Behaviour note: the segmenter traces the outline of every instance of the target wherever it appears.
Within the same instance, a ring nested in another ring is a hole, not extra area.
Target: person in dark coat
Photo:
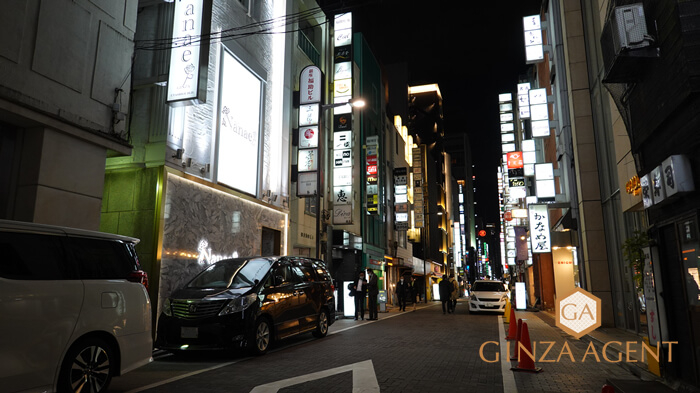
[[[410,296],[411,290],[410,285],[407,279],[403,275],[399,281],[396,285],[396,295],[398,302],[400,312],[401,311],[405,311],[407,301]]]
[[[446,274],[439,284],[439,294],[442,305],[443,314],[448,313],[452,313],[452,303],[451,301],[452,285]]]
[[[365,305],[367,289],[367,281],[365,278],[365,272],[360,272],[357,280],[355,280],[353,288],[354,288],[355,292],[354,298],[355,302],[355,320],[361,319],[364,320],[365,309]]]
[[[367,290],[368,302],[369,320],[378,320],[377,299],[379,290],[378,287],[378,278],[371,269],[367,269],[368,275],[368,286]]]

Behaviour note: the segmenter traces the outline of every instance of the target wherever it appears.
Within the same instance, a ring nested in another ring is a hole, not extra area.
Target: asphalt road
[[[453,391],[503,392],[502,366],[499,362],[489,363],[482,360],[478,349],[487,341],[499,341],[499,321],[496,315],[468,315],[466,302],[458,304],[456,313],[443,315],[439,302],[420,305],[416,311],[381,313],[378,321],[337,320],[331,327],[328,336],[317,340],[309,334],[277,343],[266,356],[254,357],[243,354],[202,353],[181,358],[156,351],[153,363],[114,379],[109,392],[213,392],[252,392],[256,393],[279,392],[434,392]],[[485,354],[487,359],[495,354]]]

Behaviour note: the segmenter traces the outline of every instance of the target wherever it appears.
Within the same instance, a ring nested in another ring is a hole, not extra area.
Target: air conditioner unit
[[[659,57],[659,47],[652,47],[653,39],[648,31],[642,2],[633,4],[615,7],[609,18],[604,25],[601,37],[601,49],[605,70],[604,83],[627,83],[637,81],[644,69],[643,64],[645,58]]]
[[[640,2],[630,5],[615,7],[612,26],[613,30],[613,39],[615,47],[615,52],[618,54],[624,50],[643,48],[650,45],[650,38],[648,34],[643,6]]]

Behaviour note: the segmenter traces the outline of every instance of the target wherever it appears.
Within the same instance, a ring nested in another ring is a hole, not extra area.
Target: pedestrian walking
[[[369,320],[378,320],[377,299],[379,290],[378,287],[378,278],[371,269],[367,269],[368,277],[367,288]]]
[[[357,280],[355,281],[354,286],[355,292],[354,296],[355,302],[355,320],[361,319],[364,320],[365,308],[366,297],[367,289],[367,282],[364,272],[360,272]]]
[[[414,277],[412,276],[411,275],[409,285],[410,291],[410,295],[413,302],[413,311],[417,310],[416,309],[417,303],[420,299],[416,281]]]
[[[396,285],[396,294],[398,301],[399,311],[405,311],[407,301],[410,296],[410,287],[407,279],[403,275],[399,281]]]
[[[452,289],[450,299],[451,297],[451,308],[454,313],[456,307],[458,296],[459,298],[459,284],[455,278],[453,273],[449,275],[449,280],[452,285]]]
[[[451,305],[451,301],[452,285],[449,280],[449,278],[445,275],[438,285],[439,289],[439,294],[442,305],[443,314],[452,312]]]

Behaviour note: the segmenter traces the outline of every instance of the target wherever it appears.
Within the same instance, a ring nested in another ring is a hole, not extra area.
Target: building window
[[[304,212],[306,214],[315,216],[317,211],[316,206],[316,197],[306,197],[308,198],[304,198],[305,203]]]

